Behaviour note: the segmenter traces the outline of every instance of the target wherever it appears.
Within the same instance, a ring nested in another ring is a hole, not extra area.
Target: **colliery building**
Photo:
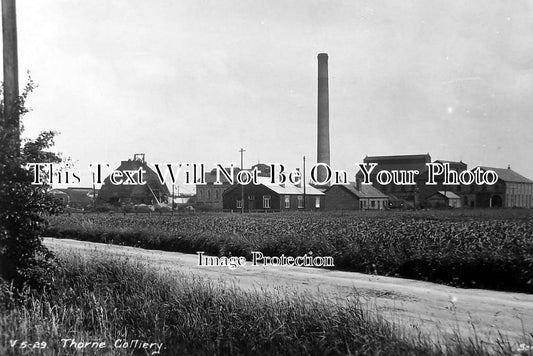
[[[484,171],[491,170],[497,173],[498,177],[497,183],[493,185],[487,185],[475,186],[476,190],[476,202],[475,207],[490,207],[519,208],[533,208],[533,181],[512,170],[509,165],[507,169],[503,168],[485,167],[479,167]]]
[[[430,154],[419,155],[366,156],[363,163],[377,163],[376,167],[371,173],[370,178],[374,187],[389,197],[389,207],[393,206],[432,208],[446,207],[493,208],[533,208],[533,181],[508,168],[499,168],[480,166],[481,171],[493,170],[498,176],[498,181],[492,185],[485,184],[479,185],[473,183],[468,185],[460,184],[453,185],[444,183],[444,175],[435,176],[435,185],[428,185],[428,170],[426,164],[431,162]],[[390,183],[386,185],[379,184],[376,179],[377,174],[383,170],[417,170],[421,173],[417,176],[415,185],[406,185]],[[455,171],[459,174],[468,169],[467,164],[461,161],[436,160],[432,163],[447,164],[451,170]],[[355,176],[359,179],[363,177],[362,171]],[[328,209],[333,208],[329,206],[330,202],[327,201]],[[332,200],[330,204],[338,204]]]
[[[77,209],[84,209],[92,207],[94,205],[95,195],[97,196],[99,190],[93,188],[73,187],[66,188],[56,188],[51,190],[50,194],[61,201],[64,205],[64,206]]]
[[[424,208],[427,207],[435,208],[448,206],[453,207],[475,207],[476,193],[476,189],[475,185],[450,185],[444,184],[444,175],[438,175],[434,177],[435,185],[428,185],[428,170],[426,165],[417,178],[416,193],[416,205]],[[437,160],[432,163],[446,164],[453,170],[459,174],[468,168],[467,164],[460,161]],[[447,194],[452,192],[453,195]],[[459,198],[459,203],[456,199]]]
[[[170,195],[168,188],[165,184],[161,184],[157,173],[149,167],[145,160],[144,154],[136,154],[133,159],[122,161],[116,171],[137,171],[142,168],[145,172],[142,177],[147,184],[118,184],[116,185],[112,183],[109,176],[105,179],[98,196],[97,203],[106,203],[115,205],[134,204],[141,204],[152,205],[167,202]],[[139,180],[138,174],[134,174],[136,182]]]
[[[392,195],[395,201],[403,200],[409,204],[414,205],[418,202],[417,189],[417,185],[403,185],[395,184],[392,182],[386,185],[379,184],[376,178],[379,173],[384,170],[388,171],[399,170],[418,170],[419,172],[423,172],[427,170],[426,163],[431,163],[431,158],[428,152],[427,154],[407,155],[377,156],[366,156],[363,161],[366,167],[373,163],[377,164],[377,165],[370,175],[370,180],[373,186],[386,195]],[[357,179],[363,179],[363,175],[361,171],[356,174]]]
[[[325,194],[319,190],[309,185],[305,187],[286,184],[271,184],[270,178],[260,177],[257,185],[253,184],[242,185],[238,184],[232,186],[223,193],[223,206],[224,210],[234,210],[239,211],[243,209],[246,211],[289,211],[302,210],[321,211],[325,209]]]
[[[371,185],[367,185],[361,184],[361,180],[358,180],[347,185],[331,185],[325,192],[325,196],[326,210],[381,210],[389,207],[389,196],[381,192],[376,188]]]
[[[232,187],[232,184],[221,172],[220,177],[220,184],[214,184],[217,179],[217,170],[216,168],[205,174],[205,184],[196,184],[196,203],[214,210],[223,210],[223,194],[228,188]],[[270,177],[270,166],[259,163],[251,167],[251,171],[256,168],[259,172],[258,176],[265,177]],[[234,166],[233,173],[233,179],[235,183],[236,176],[241,169]],[[231,176],[231,171],[229,167],[224,170]]]

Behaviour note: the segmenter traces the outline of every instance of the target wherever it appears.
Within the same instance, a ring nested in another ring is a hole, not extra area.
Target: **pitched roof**
[[[61,196],[67,195],[71,204],[76,203],[84,204],[88,204],[92,202],[93,196],[93,188],[69,187],[67,188],[56,188],[51,190],[50,193],[54,195],[63,195]],[[96,189],[96,193],[100,192]]]
[[[303,187],[296,186],[291,184],[282,184],[284,185],[276,184],[272,184],[270,177],[258,177],[257,181],[258,185],[262,185],[268,188],[278,194],[282,195],[303,195],[304,191]],[[307,184],[306,186],[305,193],[307,195],[324,195],[324,193],[312,186]],[[236,184],[226,190],[223,195],[241,185]]]
[[[366,156],[364,160],[364,162],[388,161],[401,160],[425,160],[430,161],[430,157],[429,153],[425,154],[403,155],[378,156]]]
[[[380,191],[376,188],[371,185],[361,184],[360,190],[358,190],[355,182],[351,182],[347,185],[340,185],[358,198],[389,198],[388,196]]]
[[[217,175],[217,168],[215,168],[205,174],[205,182],[209,184],[209,183],[213,183],[216,181]],[[230,183],[229,181],[221,171],[220,173],[220,181],[222,184],[226,184],[226,185]],[[234,182],[236,176],[241,169],[238,167],[234,167],[233,170],[233,174]],[[224,167],[224,169],[228,174],[229,176],[231,173],[231,168],[229,167]]]
[[[460,197],[454,193],[450,191],[439,191],[436,193],[432,195],[434,195],[438,193],[444,196],[449,199],[460,199]]]
[[[523,176],[509,168],[505,169],[506,168],[496,168],[492,167],[480,166],[480,168],[484,170],[484,171],[489,170],[495,171],[499,178],[500,179],[506,182],[531,183],[533,183],[533,181]]]

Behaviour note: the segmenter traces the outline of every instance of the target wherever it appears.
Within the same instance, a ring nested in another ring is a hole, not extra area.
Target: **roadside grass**
[[[53,274],[51,288],[39,292],[27,291],[15,299],[9,294],[13,292],[4,282],[1,289],[1,333],[0,354],[62,355],[67,354],[97,355],[104,354],[131,355],[132,349],[117,349],[112,346],[116,339],[129,340],[139,339],[151,343],[164,343],[160,354],[175,355],[444,355],[482,355],[493,352],[506,355],[515,355],[508,341],[490,345],[477,338],[464,340],[459,334],[445,341],[435,341],[421,334],[415,335],[362,307],[357,298],[341,303],[313,299],[303,294],[265,291],[246,292],[226,285],[211,282],[190,276],[153,269],[139,260],[131,260],[100,254],[83,255],[70,252],[59,253],[58,265]],[[106,341],[105,349],[63,347],[61,338],[79,341]],[[10,347],[10,339],[31,342],[46,341],[46,350],[30,350]]]

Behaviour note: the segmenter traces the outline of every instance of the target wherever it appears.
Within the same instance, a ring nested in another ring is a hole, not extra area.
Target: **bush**
[[[48,222],[42,216],[59,212],[62,207],[55,199],[47,194],[47,186],[32,186],[32,172],[23,167],[28,163],[57,163],[62,160],[56,155],[45,151],[53,145],[54,132],[43,132],[34,140],[26,140],[21,150],[12,146],[13,138],[20,136],[20,128],[6,125],[1,125],[0,130],[0,276],[7,281],[12,281],[15,287],[20,288],[25,284],[36,287],[42,284],[42,273],[33,271],[34,268],[48,268],[52,265],[50,261],[52,255],[41,243],[41,236]],[[24,106],[25,100],[29,92],[33,91],[33,84],[31,78],[19,100],[19,115],[23,115],[28,111]]]

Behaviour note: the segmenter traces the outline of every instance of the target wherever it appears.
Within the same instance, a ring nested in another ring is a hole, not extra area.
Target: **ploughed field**
[[[50,217],[46,236],[108,243],[153,249],[191,253],[203,250],[207,255],[222,256],[244,256],[250,259],[252,251],[259,251],[266,256],[302,256],[311,252],[313,256],[332,256],[336,269],[430,281],[459,287],[480,288],[533,293],[533,210],[448,210],[444,211],[322,213],[260,214],[182,214],[170,215],[76,214]]]

